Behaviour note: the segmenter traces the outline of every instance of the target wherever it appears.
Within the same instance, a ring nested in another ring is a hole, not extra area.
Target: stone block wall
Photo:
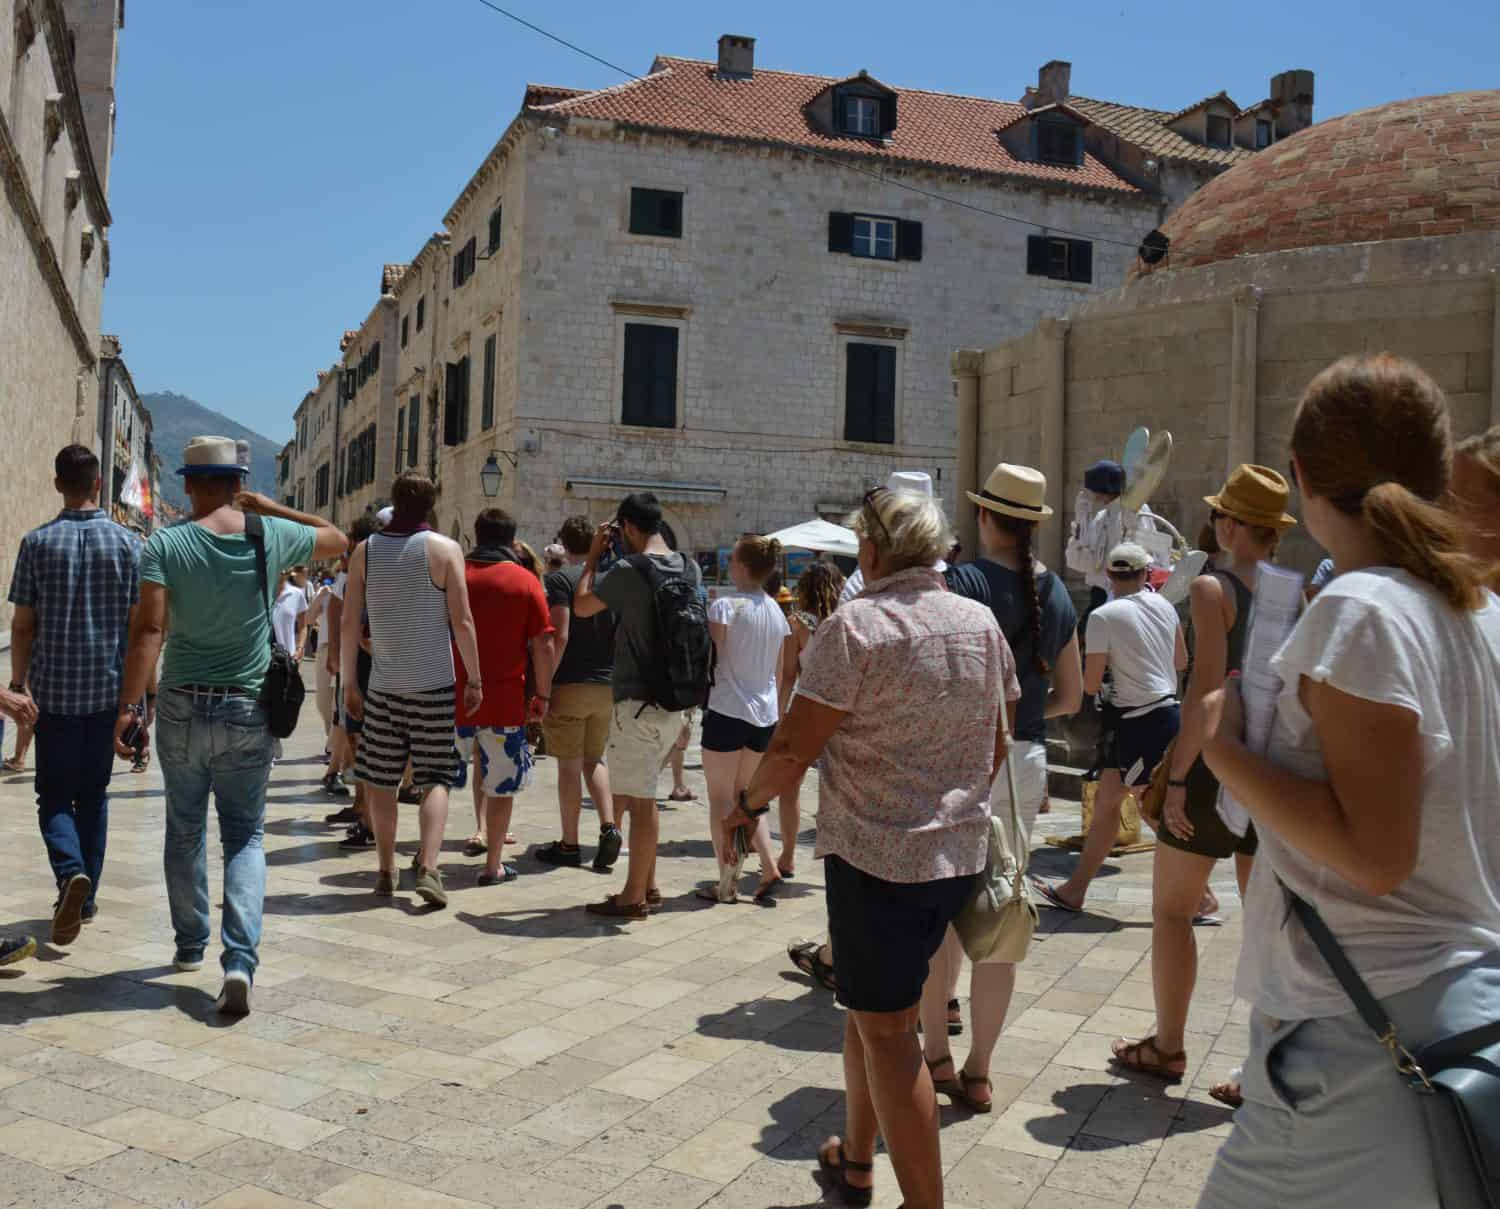
[[[1486,233],[1275,253],[1140,279],[1120,291],[1092,299],[1060,326],[1067,354],[1061,382],[1047,353],[1045,327],[985,350],[974,441],[981,481],[991,463],[1042,450],[1033,436],[1060,422],[1064,437],[1066,479],[1052,501],[1070,511],[1086,465],[1101,457],[1119,458],[1125,438],[1137,424],[1174,434],[1172,470],[1151,504],[1193,540],[1207,514],[1201,498],[1217,489],[1234,462],[1246,457],[1282,469],[1297,401],[1311,378],[1343,354],[1386,350],[1412,359],[1433,375],[1450,399],[1455,432],[1461,437],[1500,422],[1500,396],[1495,371],[1500,349],[1500,236]],[[1280,561],[1308,571],[1322,554],[1301,528],[1289,532],[1281,547]],[[1252,352],[1241,365],[1233,357],[1237,330]],[[1043,556],[1056,563],[1060,545]],[[1048,413],[1061,401],[1061,417]]]

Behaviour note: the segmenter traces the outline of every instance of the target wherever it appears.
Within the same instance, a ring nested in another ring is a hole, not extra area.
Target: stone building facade
[[[0,21],[0,303],[0,425],[7,434],[0,458],[0,583],[9,583],[20,536],[56,511],[51,455],[72,440],[101,449],[100,318],[109,254],[107,234],[111,221],[98,149],[92,149],[84,107],[70,57],[70,46],[115,36],[115,12],[101,10],[76,27],[58,0],[18,0]],[[10,607],[0,603],[0,635],[8,634]]]
[[[99,409],[102,447],[110,455],[102,460],[104,469],[101,504],[118,522],[148,532],[158,525],[157,510],[160,494],[160,459],[154,445],[152,417],[142,403],[122,352],[119,336],[105,335],[101,339]]]
[[[1116,456],[1134,426],[1171,430],[1176,441],[1170,473],[1152,505],[1192,538],[1207,515],[1201,498],[1217,489],[1229,469],[1245,461],[1284,466],[1290,427],[1301,392],[1316,373],[1342,354],[1388,350],[1419,362],[1446,392],[1460,437],[1500,423],[1500,191],[1495,148],[1500,141],[1500,92],[1475,92],[1402,101],[1323,122],[1214,180],[1165,223],[1169,256],[1119,290],[1089,298],[1065,318],[1047,318],[1023,336],[955,355],[960,488],[973,483],[997,460],[1035,464],[1047,472],[1059,514],[1044,532],[1043,558],[1060,567],[1063,533],[1084,468],[1100,456]],[[1300,526],[1282,542],[1281,561],[1308,570],[1320,554]]]
[[[335,435],[342,387],[342,364],[335,363],[317,374],[317,385],[304,398],[294,415],[294,437],[282,454],[285,471],[283,498],[300,510],[331,516],[334,499],[334,478],[337,466]]]
[[[397,367],[394,408],[379,407],[378,453],[438,472],[440,529],[466,539],[475,513],[491,501],[512,511],[533,543],[547,541],[566,514],[605,517],[630,490],[653,489],[681,546],[706,556],[744,531],[767,531],[817,515],[841,516],[894,467],[927,468],[951,503],[955,462],[950,351],[1069,310],[1094,290],[1122,282],[1141,241],[1187,192],[1160,187],[1170,171],[1205,178],[1255,154],[1250,146],[1200,147],[1169,126],[1175,115],[1117,105],[1096,119],[1070,97],[1068,64],[1048,63],[1021,104],[891,87],[863,71],[840,79],[758,69],[752,39],[725,36],[716,61],[659,58],[644,80],[596,92],[532,85],[517,116],[445,215],[446,231],[426,244],[394,289]],[[503,474],[493,498],[481,487],[487,463]],[[398,432],[385,436],[384,417],[392,409]]]

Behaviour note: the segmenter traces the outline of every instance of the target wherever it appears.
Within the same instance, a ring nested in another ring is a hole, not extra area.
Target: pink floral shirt
[[[816,857],[835,855],[871,875],[890,882],[917,883],[979,873],[986,863],[991,773],[1001,701],[1017,701],[1021,694],[1013,655],[989,608],[947,592],[941,575],[929,568],[911,568],[874,582],[820,625],[803,655],[797,693],[848,715],[828,742],[822,755]]]

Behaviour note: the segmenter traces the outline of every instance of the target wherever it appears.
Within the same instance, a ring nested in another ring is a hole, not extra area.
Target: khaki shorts
[[[548,754],[557,759],[580,759],[594,763],[602,758],[609,742],[613,712],[613,694],[610,684],[573,683],[554,686],[553,693],[543,725]]]
[[[669,712],[638,700],[623,700],[613,704],[613,725],[607,750],[611,789],[615,795],[656,800],[660,768],[683,732],[685,717],[683,712]]]

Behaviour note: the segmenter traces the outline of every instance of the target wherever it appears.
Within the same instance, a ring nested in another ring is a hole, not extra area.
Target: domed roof
[[[1500,91],[1471,91],[1399,101],[1320,122],[1279,142],[1219,176],[1195,193],[1161,228],[1171,241],[1169,258],[1161,269],[1182,269],[1248,255],[1309,247],[1500,229]]]

